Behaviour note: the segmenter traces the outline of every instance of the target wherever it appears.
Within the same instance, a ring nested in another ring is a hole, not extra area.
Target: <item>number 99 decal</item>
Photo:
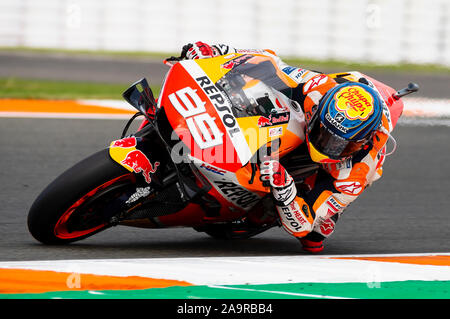
[[[222,144],[222,139],[223,133],[220,131],[215,122],[215,118],[210,116],[206,111],[205,106],[206,102],[203,102],[194,89],[187,87],[167,96],[174,107],[186,120],[186,124],[196,144],[202,149],[204,149],[217,146]]]

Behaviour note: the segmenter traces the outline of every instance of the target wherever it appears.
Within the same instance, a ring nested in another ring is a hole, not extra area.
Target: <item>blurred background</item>
[[[281,55],[295,57],[381,63],[430,63],[450,66],[450,2],[446,0],[285,0],[270,1],[250,0],[197,0],[193,1],[173,0],[95,0],[0,0],[0,46],[87,50],[167,52],[178,52],[183,44],[198,40],[209,42],[229,43],[239,48],[271,48]]]
[[[418,93],[404,98],[405,111],[394,133],[399,145],[398,150],[385,164],[385,177],[351,208],[356,214],[349,214],[330,244],[327,253],[368,253],[449,251],[450,244],[448,202],[450,152],[448,145],[450,117],[450,0],[152,0],[0,0],[0,116],[1,167],[0,212],[4,219],[0,227],[0,260],[79,258],[169,256],[276,254],[297,253],[298,244],[278,229],[259,241],[241,243],[238,251],[231,245],[205,241],[201,234],[180,231],[179,236],[134,230],[105,233],[87,240],[86,244],[57,250],[36,245],[26,229],[26,216],[29,206],[44,187],[58,174],[81,159],[108,145],[112,139],[118,138],[126,121],[33,118],[13,118],[10,98],[20,99],[29,111],[30,99],[94,99],[121,100],[121,93],[133,82],[145,76],[157,96],[163,77],[169,68],[162,63],[164,58],[179,54],[183,45],[197,41],[229,44],[238,48],[272,49],[289,64],[324,72],[360,71],[397,89],[403,88],[411,81],[421,85]],[[38,109],[49,101],[39,101]]]
[[[238,48],[272,49],[291,65],[327,72],[337,72],[357,70],[372,76],[398,89],[413,81],[422,85],[418,96],[433,98],[448,98],[450,83],[450,2],[446,0],[283,0],[271,1],[247,0],[197,0],[193,1],[173,0],[0,0],[0,97],[53,98],[98,98],[121,99],[120,92],[141,77],[146,77],[157,91],[168,68],[162,64],[163,58],[179,54],[183,45],[197,41],[212,43],[225,43]],[[84,82],[84,87],[77,89],[75,82],[65,86],[60,81]],[[50,86],[32,80],[59,81]],[[95,86],[95,82],[109,85]]]

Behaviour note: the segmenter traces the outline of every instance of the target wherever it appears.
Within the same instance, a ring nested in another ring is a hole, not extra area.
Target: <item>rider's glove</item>
[[[285,169],[278,161],[274,160],[263,161],[260,165],[260,178],[263,183],[263,186],[270,187],[272,188],[272,192],[275,202],[276,206],[286,206],[292,202],[296,198],[297,192],[293,178],[289,174]]]
[[[187,50],[186,54],[186,58],[189,59],[197,59],[210,58],[219,55],[216,49],[206,43],[198,41],[194,44],[189,44],[190,48]]]

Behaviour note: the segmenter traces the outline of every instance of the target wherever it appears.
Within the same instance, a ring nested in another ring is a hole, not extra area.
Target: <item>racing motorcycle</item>
[[[65,244],[83,239],[116,225],[151,228],[172,227],[190,227],[219,239],[233,239],[248,238],[280,224],[270,194],[270,188],[264,186],[259,178],[258,163],[266,157],[278,158],[294,179],[299,192],[308,192],[313,186],[314,176],[321,167],[312,161],[304,142],[305,115],[300,104],[295,99],[296,83],[285,73],[280,70],[272,58],[261,54],[234,53],[207,59],[185,60],[183,56],[170,58],[164,61],[170,68],[166,75],[158,99],[155,98],[145,78],[139,80],[123,93],[124,99],[138,110],[126,125],[121,139],[114,141],[106,148],[81,161],[63,173],[42,191],[31,207],[28,216],[28,228],[33,237],[44,244]],[[417,84],[410,83],[407,88],[398,91],[365,75],[368,84],[377,90],[384,99],[384,111],[394,126],[403,111],[402,96],[417,91]],[[145,117],[137,132],[126,135],[130,125],[138,115]],[[336,78],[354,79],[358,72],[347,72],[330,75]]]

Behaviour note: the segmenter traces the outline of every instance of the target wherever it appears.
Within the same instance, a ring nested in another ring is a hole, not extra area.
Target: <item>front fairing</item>
[[[184,154],[178,160],[185,158],[196,159],[222,169],[233,172],[246,165],[260,148],[276,140],[281,141],[274,153],[281,156],[298,146],[304,139],[304,116],[298,104],[291,99],[296,83],[279,70],[273,59],[264,55],[242,54],[230,54],[214,58],[182,61],[174,65],[167,75],[159,100],[159,105],[164,108],[169,122],[176,134],[171,135],[173,140],[180,139],[183,143],[174,147],[176,155]]]

